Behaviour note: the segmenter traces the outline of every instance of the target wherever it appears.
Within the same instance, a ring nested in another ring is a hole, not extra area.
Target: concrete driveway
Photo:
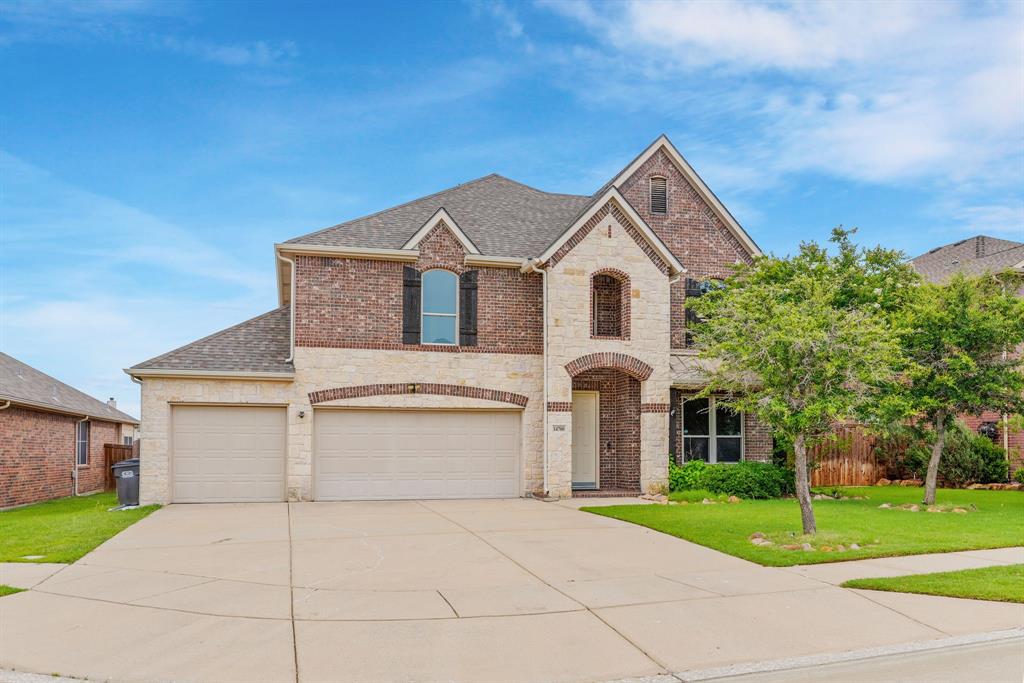
[[[1022,606],[844,590],[809,572],[766,568],[637,526],[581,512],[569,505],[519,500],[168,506],[26,592],[0,599],[0,668],[114,681],[602,681],[934,639],[956,634],[1020,627],[1024,622]]]

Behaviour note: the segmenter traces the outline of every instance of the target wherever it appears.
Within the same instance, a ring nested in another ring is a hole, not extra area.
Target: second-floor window
[[[597,274],[592,277],[592,335],[596,337],[623,337],[623,284],[621,280],[609,274]]]
[[[422,275],[422,321],[421,334],[422,344],[457,344],[458,323],[458,277],[450,271],[439,269],[426,271]]]

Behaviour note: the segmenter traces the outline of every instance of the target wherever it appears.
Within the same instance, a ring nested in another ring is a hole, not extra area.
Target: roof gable
[[[54,411],[116,422],[138,424],[137,419],[119,410],[0,351],[0,400],[40,407]]]
[[[647,244],[658,258],[666,265],[671,276],[686,271],[682,264],[614,186],[606,190],[592,202],[587,210],[580,214],[542,254],[538,259],[541,263],[546,263],[558,254],[591,219],[610,204],[619,210],[635,229],[634,238]]]
[[[668,158],[695,190],[700,197],[746,250],[753,256],[761,255],[762,251],[748,234],[680,153],[663,133],[611,180],[602,190],[611,187],[619,187],[638,171],[649,159],[660,151],[664,151]]]
[[[481,253],[474,243],[470,240],[446,210],[442,207],[437,210],[413,235],[401,248],[406,249],[416,249],[424,238],[436,227],[440,225],[446,228],[459,243],[466,252],[472,254],[477,254]]]

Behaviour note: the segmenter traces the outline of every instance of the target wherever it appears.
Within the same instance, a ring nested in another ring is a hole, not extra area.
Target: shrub
[[[1014,479],[1017,483],[1024,484],[1024,468],[1020,468],[1016,470],[1014,475]]]
[[[938,473],[939,477],[945,484],[958,487],[971,483],[986,483],[1003,482],[1007,480],[1009,470],[1003,449],[988,438],[980,435],[959,422],[948,430]],[[906,449],[899,464],[901,469],[912,473],[916,478],[924,479],[930,457],[930,449],[934,434],[922,433]]]
[[[711,491],[750,499],[771,498],[778,498],[793,488],[788,471],[773,464],[746,461],[741,463],[708,465],[702,478],[703,487]]]
[[[702,488],[701,483],[704,471],[708,466],[705,462],[698,460],[691,460],[680,466],[670,461],[669,475],[670,491],[694,490]]]
[[[687,461],[682,467],[670,462],[670,490],[675,491],[706,490],[716,494],[733,495],[743,498],[776,498],[794,490],[793,472],[777,465],[758,462],[743,462],[732,464],[708,464],[702,461]]]

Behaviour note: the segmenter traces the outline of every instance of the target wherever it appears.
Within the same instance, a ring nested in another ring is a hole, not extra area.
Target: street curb
[[[917,653],[960,646],[988,643],[1020,638],[1024,638],[1024,628],[1014,628],[999,631],[972,634],[850,651],[819,655],[812,655],[705,669],[698,669],[673,672],[672,676],[683,683],[694,683],[749,674],[773,672],[800,669],[832,664],[867,660],[886,656]]]

